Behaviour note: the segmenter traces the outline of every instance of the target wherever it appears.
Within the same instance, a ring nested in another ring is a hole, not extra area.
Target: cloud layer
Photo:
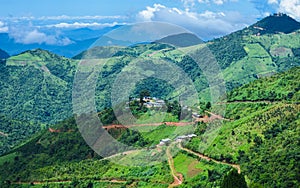
[[[186,28],[191,31],[195,33],[204,40],[209,39],[214,37],[218,37],[231,32],[242,28],[253,22],[254,20],[250,18],[246,18],[242,16],[239,12],[230,11],[224,12],[218,12],[206,11],[199,13],[188,10],[190,9],[181,10],[177,8],[173,7],[170,8],[160,4],[154,4],[153,6],[149,6],[144,10],[140,11],[137,16],[138,21],[161,21],[170,23],[178,25]]]
[[[99,15],[87,16],[70,16],[66,15],[34,17],[36,16],[28,16],[0,18],[0,33],[9,33],[9,36],[19,43],[28,44],[36,43],[40,44],[57,45],[67,45],[73,43],[70,39],[63,35],[65,31],[74,29],[83,28],[101,29],[105,27],[111,27],[117,25],[122,25],[135,22],[154,21],[166,22],[178,25],[183,27],[198,35],[202,40],[207,40],[225,35],[245,27],[256,22],[257,18],[261,18],[275,12],[281,12],[286,13],[299,21],[300,19],[300,0],[250,0],[246,1],[238,0],[176,0],[178,3],[171,3],[167,0],[164,4],[158,3],[144,7],[143,6],[137,12],[133,12],[129,15],[123,15],[103,16]],[[70,38],[77,40],[71,35]]]
[[[89,27],[87,28],[94,27],[100,28],[107,27],[112,27],[119,24],[118,22],[109,23],[105,23],[91,22],[93,23],[85,22],[76,22],[70,23],[63,22],[56,24],[47,25],[44,27],[48,27],[63,28],[69,28],[73,29],[80,28],[85,28]]]
[[[68,45],[73,43],[71,40],[66,37],[62,37],[53,35],[48,35],[35,29],[31,30],[19,30],[19,28],[11,28],[10,33],[9,31],[9,36],[15,40],[15,42],[25,44],[32,44],[36,43],[39,44],[56,45],[63,46]]]
[[[294,18],[300,20],[300,0],[281,0],[275,1],[277,0],[271,0],[270,4],[271,3],[274,2],[278,4],[278,11],[283,12],[288,14]]]
[[[0,21],[0,33],[4,33],[8,32],[8,27],[3,23],[5,22]]]

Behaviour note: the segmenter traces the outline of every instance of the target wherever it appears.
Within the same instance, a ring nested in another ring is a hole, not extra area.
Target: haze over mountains
[[[87,28],[73,29],[65,29],[59,32],[60,34],[60,41],[64,38],[68,39],[69,42],[55,43],[51,44],[42,42],[31,43],[27,44],[10,37],[8,33],[0,33],[0,49],[4,50],[10,55],[15,55],[22,52],[27,50],[39,48],[50,51],[59,55],[67,57],[72,57],[87,49],[100,37],[104,34],[120,27],[122,25],[117,25],[110,27],[105,27],[101,29],[97,28],[91,29]],[[290,33],[299,29],[300,28],[299,23],[290,17],[284,14],[278,13],[278,14],[270,16],[266,18],[251,26],[253,33],[258,34],[256,33],[264,34],[268,33],[272,34],[280,32],[286,33]],[[50,33],[58,32],[50,28],[44,32]]]
[[[16,55],[22,52],[27,50],[39,48],[43,49],[48,50],[59,55],[67,57],[72,57],[83,51],[87,49],[100,37],[104,34],[110,31],[119,27],[120,26],[115,26],[111,27],[107,27],[100,29],[91,29],[87,28],[75,29],[71,29],[63,30],[60,34],[62,39],[67,37],[69,42],[57,44],[55,43],[51,44],[42,42],[30,43],[28,44],[19,42],[14,39],[10,37],[8,33],[0,33],[0,48],[2,49],[11,55]],[[52,31],[47,31],[50,32]]]

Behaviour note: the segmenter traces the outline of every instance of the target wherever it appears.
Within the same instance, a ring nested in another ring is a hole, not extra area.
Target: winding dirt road
[[[211,121],[215,119],[217,119],[227,121],[232,121],[229,119],[227,119],[221,116],[222,115],[215,114],[211,112],[207,111],[204,111],[212,116],[210,118]]]
[[[183,175],[177,172],[175,168],[173,158],[170,150],[171,146],[171,145],[167,147],[166,153],[168,158],[168,162],[171,170],[171,173],[174,179],[173,183],[169,185],[169,188],[181,185],[183,182]]]
[[[157,123],[141,124],[124,125],[121,125],[117,124],[104,126],[102,127],[107,130],[117,128],[130,128],[135,127],[152,126],[159,126],[164,124],[168,126],[185,126],[190,125],[195,123],[193,122],[160,122],[162,123]]]
[[[15,184],[19,185],[26,184],[26,185],[31,184],[37,185],[41,184],[54,183],[70,183],[73,181],[71,180],[50,180],[48,181],[40,181],[24,182],[20,182],[22,181],[16,182],[12,182],[12,184]],[[118,183],[125,183],[128,181],[124,180],[113,179],[109,180],[107,179],[103,179],[101,180],[92,180],[95,182],[101,182]]]
[[[216,160],[204,155],[200,153],[195,152],[189,149],[185,148],[180,144],[179,143],[178,147],[183,150],[188,152],[201,158],[202,159],[209,161],[212,161],[216,163],[221,164],[232,166],[233,168],[237,169],[237,170],[240,175],[241,171],[240,165],[236,164],[229,163],[221,161]]]

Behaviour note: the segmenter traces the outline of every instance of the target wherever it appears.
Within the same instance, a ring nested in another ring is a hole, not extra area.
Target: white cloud
[[[199,3],[205,3],[210,4],[208,3],[213,3],[217,5],[222,5],[227,2],[236,2],[239,0],[198,0]]]
[[[163,9],[166,9],[166,7],[160,4],[154,4],[153,7],[148,6],[147,5],[146,10],[141,11],[138,13],[138,17],[142,19],[144,21],[151,21],[153,17],[154,17],[156,12],[158,12]]]
[[[198,0],[199,3],[209,3],[209,0]]]
[[[0,33],[7,33],[8,32],[8,28],[1,20],[0,22]]]
[[[117,15],[113,16],[102,16],[98,15],[92,16],[72,16],[63,15],[59,16],[45,16],[37,18],[39,20],[95,20],[112,19],[119,19],[126,18],[125,16],[121,16]]]
[[[48,35],[44,33],[37,30],[38,29],[30,30],[20,30],[20,27],[19,29],[13,28],[11,32],[9,33],[10,37],[14,39],[17,43],[28,44],[32,44],[36,43],[39,44],[56,45],[64,46],[69,44],[73,43],[71,40],[65,37],[64,38],[60,38],[59,36],[52,35]]]
[[[268,3],[271,4],[278,4],[278,0],[268,0]]]
[[[75,16],[62,15],[58,16],[47,16],[37,17],[31,16],[13,17],[8,17],[4,19],[13,20],[97,20],[112,19],[116,20],[117,19],[125,19],[128,17],[124,16],[117,15],[111,16],[103,16],[99,15],[91,16]]]
[[[214,3],[218,5],[220,5],[224,4],[225,1],[223,0],[213,0]]]
[[[181,0],[181,2],[183,2],[185,9],[188,9],[195,6],[195,0]]]
[[[183,27],[197,34],[200,38],[205,39],[210,39],[214,37],[218,37],[243,28],[256,20],[250,20],[243,17],[240,13],[236,12],[217,12],[207,11],[200,13],[189,11],[188,9],[184,10],[177,9],[167,7],[156,3],[153,7],[148,7],[144,10],[138,13],[137,17],[139,21],[160,21],[175,24]]]
[[[268,3],[266,4],[273,6],[275,11],[285,13],[294,18],[298,20],[300,20],[300,0],[266,0],[264,1]]]
[[[279,4],[279,9],[277,9],[281,12],[282,12],[286,13],[294,18],[299,19],[300,19],[300,0],[281,0]]]
[[[77,28],[94,27],[110,27],[120,24],[116,22],[110,23],[99,23],[95,22],[89,23],[81,22],[67,23],[63,22],[61,23],[49,25],[45,26],[48,27],[65,28]]]

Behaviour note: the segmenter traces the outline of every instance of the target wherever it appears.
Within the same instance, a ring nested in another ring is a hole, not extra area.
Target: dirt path
[[[119,153],[106,157],[100,160],[105,160],[116,157],[122,155],[127,155],[141,151],[142,150],[131,150],[127,151]]]
[[[208,111],[204,111],[207,113],[211,115],[210,120],[211,120],[217,119],[226,121],[230,121],[232,120],[228,119],[225,118],[220,115],[218,115]]]
[[[209,161],[212,161],[216,163],[221,164],[232,166],[233,168],[237,169],[238,172],[240,175],[241,171],[240,165],[236,164],[229,163],[221,161],[216,160],[204,155],[200,153],[198,153],[183,147],[180,143],[178,146],[178,147],[183,150],[195,155],[201,158],[202,159]]]
[[[157,123],[141,124],[124,125],[117,125],[119,124],[111,125],[103,126],[104,129],[109,130],[107,129],[122,128],[130,128],[135,127],[152,126],[159,126],[164,124],[168,126],[185,126],[190,125],[195,123],[193,122],[160,122],[162,123]]]
[[[150,57],[151,57],[156,54],[162,52],[166,52],[172,49],[168,48],[166,49],[162,49],[158,51],[155,51],[150,54],[147,55]]]
[[[73,181],[71,180],[51,180],[47,181],[40,181],[24,182],[12,182],[12,184],[19,184],[17,185],[26,184],[34,184],[34,185],[54,183],[70,183]],[[100,180],[92,180],[96,182],[101,182],[116,183],[124,183],[128,182],[125,180],[111,179],[111,180],[104,179]]]
[[[243,100],[237,100],[235,101],[220,102],[215,104],[226,104],[241,103],[263,103],[268,104],[277,103],[281,101],[276,102],[278,101],[273,101],[263,100],[257,101]]]
[[[168,158],[168,162],[171,170],[171,173],[174,179],[173,183],[169,185],[169,187],[173,187],[181,185],[183,181],[183,175],[177,172],[176,171],[174,164],[173,158],[170,150],[171,146],[171,145],[167,147],[166,153]]]
[[[0,131],[0,135],[3,136],[8,137],[8,134],[6,134]]]

